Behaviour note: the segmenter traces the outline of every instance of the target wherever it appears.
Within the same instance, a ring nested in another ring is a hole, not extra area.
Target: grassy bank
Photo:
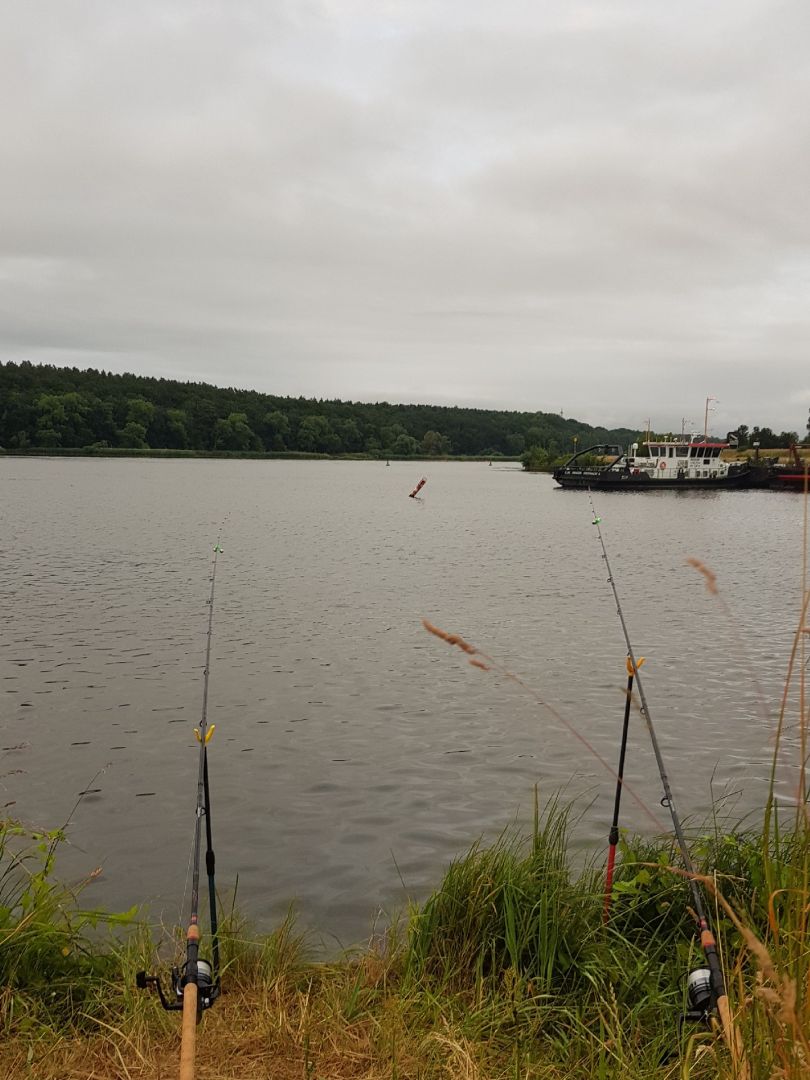
[[[690,896],[670,840],[623,840],[609,925],[602,923],[601,866],[573,873],[567,859],[568,811],[554,802],[545,808],[528,838],[507,833],[491,846],[476,845],[449,868],[438,890],[396,928],[336,963],[314,963],[290,920],[263,939],[232,913],[223,928],[223,996],[205,1016],[199,1037],[199,1077],[540,1078],[736,1075],[719,1033],[699,1024],[683,1023],[686,975],[702,964],[687,911]],[[135,989],[136,970],[166,970],[172,947],[133,918],[82,910],[81,896],[52,881],[51,868],[60,833],[31,835],[13,822],[4,823],[0,885],[0,1075],[12,1077],[167,1077],[177,1075],[180,1015],[163,1013],[153,995]],[[773,819],[761,829],[708,830],[690,840],[698,871],[708,873],[741,921],[740,927],[715,900],[715,916],[743,1050],[751,1076],[806,1076],[806,1045],[810,847],[803,817],[783,835]]]

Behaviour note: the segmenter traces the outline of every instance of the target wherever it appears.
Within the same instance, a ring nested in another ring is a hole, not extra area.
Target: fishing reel
[[[678,1040],[680,1044],[684,1026],[688,1024],[702,1025],[706,1028],[710,1027],[715,1007],[715,999],[711,984],[711,971],[707,968],[698,968],[689,974],[686,981],[687,999],[688,1008],[677,1020]],[[661,1054],[660,1065],[667,1065],[678,1056],[678,1050],[670,1047]]]
[[[175,966],[171,968],[172,1000],[165,995],[159,976],[147,976],[145,970],[136,973],[136,986],[140,989],[146,989],[151,986],[155,987],[162,1006],[166,1011],[183,1010],[184,989],[189,981],[186,971],[188,963],[179,968]],[[219,981],[214,981],[211,964],[207,960],[197,959],[197,984],[198,990],[197,1007],[198,1017],[206,1010],[212,1006],[218,997],[221,989]]]
[[[700,968],[691,972],[687,979],[687,995],[689,1008],[682,1018],[682,1022],[699,1022],[708,1023],[715,1006],[713,990],[711,984],[711,971],[707,968]]]

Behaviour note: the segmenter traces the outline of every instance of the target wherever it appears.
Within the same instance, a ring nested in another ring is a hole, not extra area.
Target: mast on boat
[[[715,401],[713,402],[719,403],[719,399],[712,396],[706,397],[704,416],[704,427],[703,438],[704,444],[707,440],[708,422],[708,416],[710,409],[710,402]]]

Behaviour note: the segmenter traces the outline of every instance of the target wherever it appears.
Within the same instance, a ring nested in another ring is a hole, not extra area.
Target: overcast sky
[[[702,429],[705,397],[719,398],[710,425],[722,432],[740,422],[804,431],[810,404],[810,4],[805,0],[665,0],[288,0],[136,0],[0,0],[0,357],[201,380],[282,394],[557,411],[593,423],[680,429],[682,418]]]

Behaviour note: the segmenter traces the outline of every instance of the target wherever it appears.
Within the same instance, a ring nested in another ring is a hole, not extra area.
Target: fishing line
[[[714,936],[698,883],[695,868],[685,838],[649,709],[641,675],[632,644],[600,525],[601,519],[597,514],[590,491],[588,495],[592,513],[592,522],[596,528],[608,574],[607,579],[613,593],[630,663],[627,671],[633,670],[640,701],[640,710],[649,734],[664,793],[661,804],[669,810],[675,835],[686,872],[693,901],[696,927],[708,968],[711,996],[720,1016],[727,1044],[732,1055],[736,1055],[737,1049],[723,973]]]
[[[189,883],[191,878],[192,864],[194,852],[194,837],[193,833],[189,840],[188,851],[188,855],[184,880],[182,899],[178,909],[178,919],[182,918],[181,913],[185,910],[188,893]]]
[[[548,711],[550,715],[583,745],[586,749],[614,779],[618,779],[617,772],[589,740],[553,706],[521,678],[504,665],[465,640],[460,635],[446,632],[423,617],[422,624],[425,630],[471,657],[468,661],[470,665],[486,672],[493,672],[514,683],[527,693],[542,708]],[[642,811],[649,819],[656,830],[664,831],[665,827],[630,784],[624,779],[622,786],[634,800]]]

